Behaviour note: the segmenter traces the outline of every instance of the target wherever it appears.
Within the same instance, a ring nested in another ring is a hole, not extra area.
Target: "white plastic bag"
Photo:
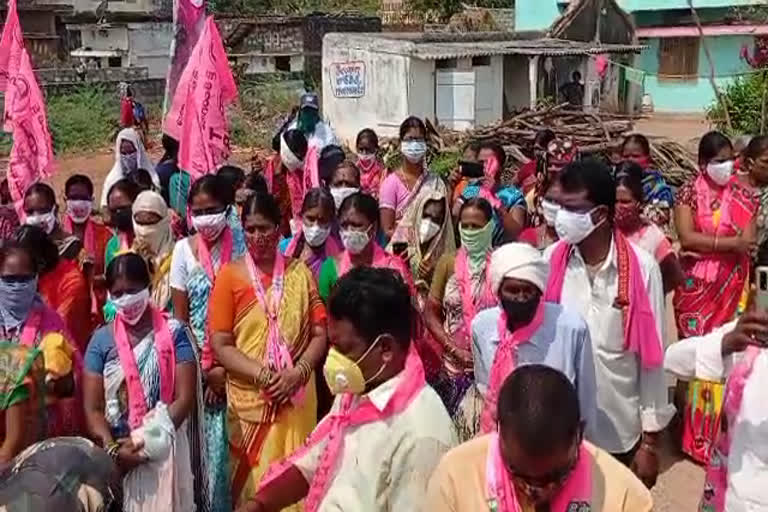
[[[169,455],[175,439],[175,427],[169,415],[166,404],[161,402],[157,404],[155,408],[146,415],[143,420],[142,426],[131,432],[131,438],[134,444],[143,443],[142,454],[147,457],[150,461],[160,461],[166,459]]]

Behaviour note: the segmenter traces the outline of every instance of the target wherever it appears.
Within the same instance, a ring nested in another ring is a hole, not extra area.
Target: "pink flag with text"
[[[237,99],[238,94],[235,82],[219,32],[212,17],[207,18],[205,26],[179,82],[171,109],[166,120],[166,133],[179,140],[179,167],[189,173],[193,181],[202,175],[213,171],[229,157],[231,151],[226,112],[226,108]]]
[[[171,45],[171,60],[168,71],[164,102],[164,115],[171,106],[181,76],[183,72],[203,29],[205,22],[205,0],[174,0],[173,20],[174,36]]]
[[[44,98],[33,71],[28,52],[22,49],[19,66],[16,75],[10,78],[6,94],[7,117],[5,122],[12,127],[13,142],[7,176],[11,195],[17,206],[23,198],[24,192],[33,183],[50,176],[54,169],[54,158],[51,137],[48,126]]]
[[[0,40],[0,91],[6,91],[8,88],[12,79],[16,74],[18,69],[21,55],[24,45],[16,4],[16,0],[9,0],[6,20]],[[7,121],[9,104],[6,99],[4,110],[4,131],[11,131],[11,127]]]

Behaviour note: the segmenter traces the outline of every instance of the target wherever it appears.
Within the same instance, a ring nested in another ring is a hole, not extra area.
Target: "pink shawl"
[[[95,252],[96,248],[95,237],[95,233],[92,220],[88,218],[85,223],[86,225],[84,233],[83,246],[90,259],[95,261],[98,257],[103,257],[103,255],[96,255]],[[70,233],[74,233],[72,220],[67,214],[64,218],[64,229]]]
[[[317,445],[325,442],[314,477],[310,483],[308,493],[304,503],[304,512],[317,512],[338,468],[343,450],[345,432],[358,426],[377,421],[385,422],[392,417],[403,412],[407,408],[426,385],[422,363],[412,343],[396,390],[381,412],[369,399],[348,393],[340,395],[338,411],[327,416],[312,433],[304,446],[286,459],[270,469],[261,482],[261,489],[279,477],[310,450]]]
[[[661,366],[663,359],[662,345],[652,309],[637,256],[626,238],[618,230],[613,233],[617,253],[618,275],[618,294],[615,305],[623,310],[625,349],[637,354],[644,368],[649,369]],[[554,249],[550,262],[550,274],[544,301],[549,302],[560,303],[562,290],[567,269],[567,261],[574,247],[561,241]]]
[[[737,232],[734,228],[731,204],[733,197],[732,184],[727,184],[722,189],[720,204],[720,218],[717,218],[712,208],[713,192],[712,187],[702,172],[694,182],[694,188],[696,192],[696,224],[702,233],[721,237],[732,236]],[[694,276],[706,282],[716,282],[718,275],[718,270],[722,260],[717,253],[708,258],[697,261],[692,270]],[[737,229],[744,227],[736,225]]]
[[[378,159],[374,159],[369,166],[358,158],[357,165],[361,172],[361,188],[363,192],[372,196],[378,199],[380,185],[386,170],[385,168]]]
[[[501,512],[520,512],[522,508],[517,498],[515,489],[500,453],[498,433],[493,433],[488,436],[488,454],[486,460],[486,491],[488,499],[489,509]],[[579,449],[578,460],[575,467],[550,505],[551,512],[569,512],[573,510],[591,510],[592,480],[591,457],[583,442]]]
[[[202,236],[198,236],[198,258],[212,286],[215,280],[215,268],[208,243]],[[233,237],[230,227],[226,226],[219,239],[221,246],[221,250],[219,262],[219,268],[231,261],[233,248]],[[206,324],[201,357],[201,365],[204,370],[209,370],[213,367],[214,358],[210,344],[210,335],[207,322]]]
[[[468,255],[466,249],[462,247],[457,251],[455,262],[455,274],[461,301],[463,322],[462,327],[454,336],[454,343],[461,349],[471,349],[471,323],[479,309],[484,306],[496,304],[498,300],[490,285],[489,274],[491,252],[486,256],[485,273],[485,279],[480,295],[476,298],[473,292],[473,287],[469,269]]]

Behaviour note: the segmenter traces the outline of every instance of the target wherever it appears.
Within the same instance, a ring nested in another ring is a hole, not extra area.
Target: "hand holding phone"
[[[470,178],[483,178],[485,175],[484,170],[484,166],[482,162],[460,161],[459,164],[461,169],[461,173],[463,177]]]

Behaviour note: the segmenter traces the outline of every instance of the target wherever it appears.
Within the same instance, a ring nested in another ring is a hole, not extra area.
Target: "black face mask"
[[[542,296],[538,294],[525,301],[515,300],[501,297],[501,305],[507,316],[508,326],[519,326],[528,324],[532,321]]]
[[[133,230],[133,220],[131,207],[123,207],[111,210],[110,211],[110,219],[112,226],[116,228],[118,231],[129,232]]]

